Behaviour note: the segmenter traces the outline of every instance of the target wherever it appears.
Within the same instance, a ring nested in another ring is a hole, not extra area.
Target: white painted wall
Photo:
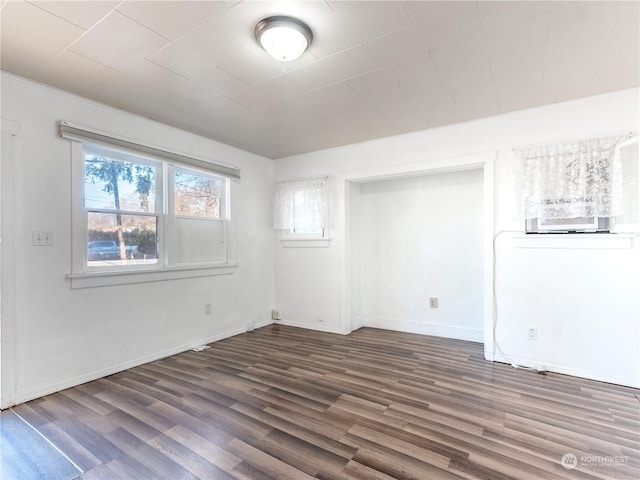
[[[322,315],[333,331],[345,333],[362,323],[356,316],[363,311],[364,299],[349,291],[358,268],[349,239],[358,237],[357,228],[351,223],[358,210],[348,210],[361,193],[354,191],[349,179],[390,175],[449,164],[457,157],[473,157],[495,152],[495,173],[486,181],[491,182],[494,220],[484,221],[489,232],[522,231],[524,223],[520,220],[514,194],[512,148],[608,135],[640,130],[639,89],[635,88],[564,103],[556,104],[399,136],[275,160],[275,181],[321,175],[330,176],[330,229],[333,239],[327,249],[284,249],[276,242],[275,305],[287,312],[284,321],[317,329],[317,316]],[[640,238],[631,239],[629,248],[584,248],[574,245],[537,249],[515,247],[512,233],[501,233],[496,241],[498,327],[496,333],[500,349],[508,358],[494,350],[492,317],[485,314],[485,357],[502,361],[516,359],[523,364],[596,379],[640,387],[640,337],[638,330],[640,287]],[[537,327],[539,337],[536,342],[527,341],[527,329]],[[491,290],[485,269],[485,289]]]
[[[360,196],[351,203],[351,209],[358,200],[358,215],[352,215],[351,224],[361,233],[354,240],[354,254],[351,258],[358,263],[360,280],[352,291],[361,292],[362,298],[361,314],[363,323],[370,326],[477,341],[483,341],[483,171],[477,169],[363,183],[360,187]],[[429,308],[429,297],[438,297],[438,308]]]
[[[270,312],[273,302],[273,258],[271,218],[273,174],[273,161],[204,138],[9,75],[2,74],[2,122],[17,130],[18,155],[14,161],[6,160],[3,153],[2,178],[2,407],[8,406],[204,343],[245,331],[247,322],[258,326],[271,323]],[[238,185],[238,203],[232,207],[238,231],[238,267],[233,274],[138,284],[72,290],[65,276],[71,270],[71,203],[70,142],[56,136],[55,122],[61,119],[132,138],[168,149],[242,167],[242,178]],[[33,247],[31,240],[31,231],[53,231],[53,247]],[[213,303],[214,316],[204,315],[204,306]],[[13,195],[8,200],[3,193],[10,190]]]

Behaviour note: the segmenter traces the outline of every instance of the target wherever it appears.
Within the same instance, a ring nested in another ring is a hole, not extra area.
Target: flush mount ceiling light
[[[313,36],[311,29],[303,22],[295,18],[286,16],[270,16],[258,22],[254,30],[255,37],[258,43],[274,58],[281,61],[291,61],[296,59],[302,55],[312,42]]]

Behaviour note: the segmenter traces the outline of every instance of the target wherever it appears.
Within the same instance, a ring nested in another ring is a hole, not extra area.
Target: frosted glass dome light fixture
[[[300,57],[311,44],[313,37],[311,29],[303,22],[295,18],[286,16],[271,16],[264,19],[257,23],[254,30],[255,37],[258,43],[274,58],[281,61],[292,61]]]

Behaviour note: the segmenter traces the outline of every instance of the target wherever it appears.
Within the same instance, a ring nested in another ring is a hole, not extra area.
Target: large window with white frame
[[[129,150],[88,143],[73,143],[74,192],[74,274],[108,272],[152,271],[183,267],[192,268],[229,264],[230,179],[214,172],[151,155],[142,154]]]

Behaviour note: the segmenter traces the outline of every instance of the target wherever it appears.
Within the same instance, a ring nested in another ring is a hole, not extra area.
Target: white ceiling
[[[640,63],[639,1],[239,1],[43,1],[1,0],[1,69],[271,158],[272,159],[626,88],[639,86]],[[272,59],[255,42],[252,29],[261,18],[277,14],[294,15],[307,23],[315,34],[312,46],[299,60],[285,64]]]

